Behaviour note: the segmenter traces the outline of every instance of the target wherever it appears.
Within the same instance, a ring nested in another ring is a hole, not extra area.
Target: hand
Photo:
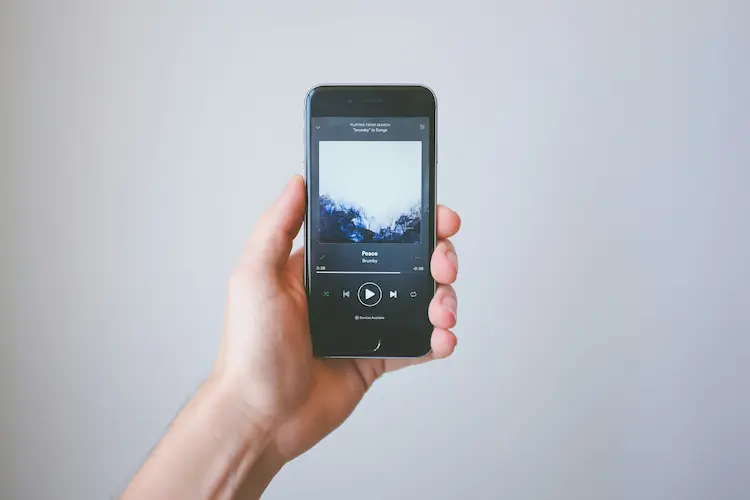
[[[461,221],[456,213],[443,206],[438,206],[437,219],[438,243],[431,260],[432,276],[440,284],[429,308],[429,318],[435,327],[431,339],[432,352],[420,359],[317,359],[313,357],[308,320],[307,300],[303,280],[303,254],[300,249],[290,255],[293,240],[299,231],[304,218],[306,192],[303,178],[295,176],[272,205],[262,216],[250,238],[241,260],[230,280],[225,326],[219,355],[212,377],[231,387],[249,411],[273,435],[267,450],[281,465],[303,453],[340,425],[351,413],[371,385],[383,374],[403,367],[450,356],[458,340],[450,330],[456,323],[456,295],[450,284],[456,280],[458,263],[453,246],[448,239],[458,231]]]

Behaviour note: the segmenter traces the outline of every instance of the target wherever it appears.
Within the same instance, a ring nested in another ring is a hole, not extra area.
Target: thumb
[[[299,175],[295,175],[287,184],[280,194],[268,209],[263,213],[251,235],[242,257],[243,262],[247,265],[260,270],[281,273],[289,257],[293,241],[297,234],[304,219],[306,196],[304,179]]]

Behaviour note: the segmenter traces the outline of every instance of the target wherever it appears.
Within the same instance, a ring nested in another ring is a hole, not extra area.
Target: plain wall
[[[222,324],[226,279],[258,214],[302,163],[302,116],[305,91],[321,82],[421,82],[439,95],[439,200],[461,212],[464,227],[455,241],[460,257],[458,348],[453,358],[384,377],[342,428],[283,470],[268,489],[267,499],[746,499],[750,497],[750,94],[750,4],[744,1],[398,2],[184,2],[20,1],[0,3],[1,204],[0,323],[0,497],[11,499],[93,499],[117,496],[211,367]]]

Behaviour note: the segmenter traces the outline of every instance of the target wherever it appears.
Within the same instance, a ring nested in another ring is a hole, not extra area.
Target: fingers
[[[453,283],[456,279],[458,271],[458,258],[453,245],[449,240],[440,240],[437,245],[431,259],[431,270],[433,278],[439,283],[446,284]]]
[[[432,355],[431,359],[441,359],[446,358],[453,353],[457,344],[457,338],[454,333],[447,329],[437,328],[434,331],[431,339]]]
[[[461,220],[458,214],[446,206],[438,205],[437,208],[437,239],[443,239],[450,238],[456,234],[460,228]]]
[[[457,300],[456,293],[450,285],[439,285],[439,286],[429,306],[428,313],[430,321],[436,328],[449,329],[455,327],[457,320]]]
[[[289,182],[269,208],[263,213],[251,235],[242,257],[242,263],[262,271],[269,270],[281,273],[288,259],[293,240],[299,231],[304,218],[306,192],[303,178],[299,175],[295,175]]]
[[[452,354],[457,344],[457,338],[450,330],[439,328],[434,328],[431,338],[431,352],[419,358],[403,359],[385,359],[385,372],[391,372],[405,367],[419,365],[433,360],[446,358]]]

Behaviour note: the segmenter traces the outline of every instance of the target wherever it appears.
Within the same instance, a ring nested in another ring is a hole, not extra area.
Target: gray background
[[[258,3],[48,2],[22,1],[0,3],[2,217],[0,379],[1,388],[0,498],[96,499],[117,495],[209,369],[220,333],[226,278],[257,215],[301,164],[303,99],[307,89],[318,82],[425,82],[439,94],[440,200],[460,211],[465,225],[456,242],[461,258],[459,346],[454,358],[383,378],[344,427],[286,468],[270,487],[267,498],[402,499],[737,499],[750,497],[750,407],[749,400],[750,256],[748,183],[750,179],[750,7],[743,1],[519,2],[353,2]]]

